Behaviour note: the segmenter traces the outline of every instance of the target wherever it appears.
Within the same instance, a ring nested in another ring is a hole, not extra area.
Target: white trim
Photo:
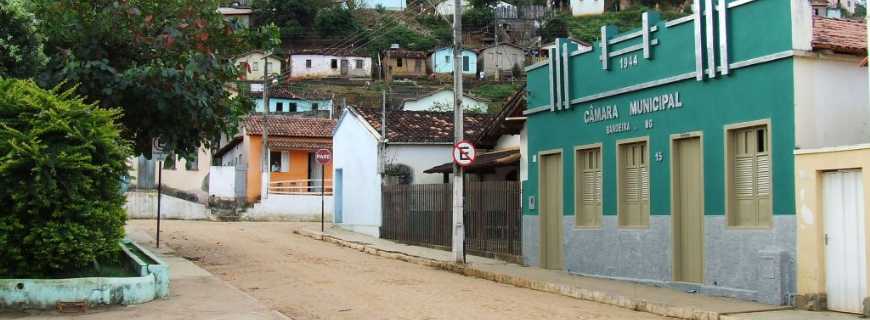
[[[695,19],[695,15],[689,15],[683,17],[668,21],[665,24],[665,28],[669,28],[682,24],[692,21]]]
[[[700,0],[694,0],[692,9],[693,9],[694,40],[694,44],[696,65],[696,81],[702,81],[704,77],[703,70],[703,61],[702,34],[701,19]]]
[[[590,52],[592,52],[594,48],[590,47],[579,46],[578,49],[573,52],[572,52],[569,54],[571,57],[582,54]]]
[[[653,39],[647,44],[642,43],[611,52],[609,55],[610,57],[614,57],[625,54],[631,52],[642,50],[648,50],[648,46],[655,46],[659,44],[658,39]]]
[[[736,1],[735,1],[728,3],[727,7],[729,8],[733,8],[739,6],[753,2],[755,0],[738,0]]]
[[[525,67],[525,71],[528,72],[541,67],[545,66],[549,64],[549,61],[544,60],[546,61],[541,61],[531,65]]]
[[[546,111],[550,111],[552,107],[550,106],[552,105],[544,105],[546,106],[541,106],[530,109],[528,109],[524,111],[523,112],[524,115],[528,115],[532,114]]]
[[[563,78],[564,94],[563,109],[571,109],[570,98],[570,84],[569,80],[570,74],[569,53],[568,44],[564,43],[561,51],[563,61],[562,72]]]
[[[718,0],[719,4],[719,22],[718,26],[719,36],[720,68],[722,75],[728,75],[729,73],[728,37],[727,10],[727,0]]]
[[[705,30],[706,36],[707,60],[708,68],[708,74],[709,78],[716,78],[716,68],[714,34],[713,25],[714,27],[713,6],[713,0],[705,0],[705,4],[706,26]]]
[[[634,32],[621,35],[622,36],[615,37],[608,41],[608,44],[611,45],[626,41],[632,39],[643,36],[643,27],[639,30]],[[646,32],[654,32],[658,30],[658,27],[656,26],[649,27],[647,23],[648,31]],[[643,14],[647,14],[646,12]]]
[[[870,149],[870,144],[858,144],[856,145],[836,146],[832,147],[828,147],[809,149],[802,149],[794,150],[794,155],[815,154],[823,153],[840,152]]]

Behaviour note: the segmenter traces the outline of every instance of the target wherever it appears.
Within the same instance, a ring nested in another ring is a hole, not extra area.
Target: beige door
[[[574,201],[580,201],[576,209],[580,212],[576,212],[576,226],[599,226],[602,207],[601,198],[602,179],[601,164],[601,148],[593,148],[591,149],[579,150],[576,154],[577,165],[575,169],[577,180],[576,187],[579,189]]]
[[[638,227],[644,227],[649,225],[649,179],[647,146],[647,142],[632,143],[620,145],[621,159],[621,191],[620,195],[621,201],[621,206],[618,213],[621,226]]]
[[[540,197],[541,241],[541,267],[548,269],[555,269],[559,270],[563,269],[562,256],[562,221],[563,203],[562,158],[561,154],[541,155],[540,164]]]
[[[703,186],[700,137],[694,138],[682,139],[674,141],[673,157],[674,161],[673,183],[674,201],[673,205],[674,269],[674,281],[703,283],[704,256],[703,251]]]

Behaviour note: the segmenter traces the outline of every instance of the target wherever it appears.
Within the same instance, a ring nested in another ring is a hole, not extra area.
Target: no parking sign
[[[462,167],[465,167],[473,164],[476,159],[476,148],[471,142],[464,140],[456,143],[453,147],[453,162]]]

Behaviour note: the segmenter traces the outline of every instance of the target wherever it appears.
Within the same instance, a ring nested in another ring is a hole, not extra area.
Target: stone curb
[[[506,274],[481,270],[470,265],[464,265],[421,257],[399,252],[380,249],[370,245],[342,239],[315,231],[296,229],[293,233],[350,248],[369,254],[435,268],[463,275],[534,290],[562,295],[582,300],[590,301],[663,316],[689,320],[720,320],[720,314],[717,312],[701,310],[691,307],[683,307],[651,302],[644,300],[615,295],[600,291],[578,288],[573,286],[543,281],[533,280]]]

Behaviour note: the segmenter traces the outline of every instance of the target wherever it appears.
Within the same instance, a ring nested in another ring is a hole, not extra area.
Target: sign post
[[[326,186],[325,179],[325,165],[329,163],[332,159],[332,155],[330,149],[320,149],[316,151],[315,156],[316,160],[320,163],[321,167],[321,228],[321,232],[325,232],[325,208],[325,190]]]
[[[453,199],[454,205],[454,221],[459,220],[461,223],[457,224],[454,235],[453,243],[455,258],[457,262],[466,262],[465,251],[465,241],[464,228],[461,224],[464,223],[464,202],[462,198],[464,197],[464,168],[473,164],[476,159],[476,148],[472,143],[466,140],[460,140],[454,144],[452,152],[452,157],[454,164],[454,179],[453,183],[454,187]]]
[[[157,200],[157,211],[156,216],[157,220],[156,243],[156,247],[159,248],[160,246],[160,233],[161,211],[162,178],[163,164],[167,156],[163,147],[159,145],[159,143],[156,138],[152,144],[152,150],[151,155],[153,159],[157,160],[158,171]]]

